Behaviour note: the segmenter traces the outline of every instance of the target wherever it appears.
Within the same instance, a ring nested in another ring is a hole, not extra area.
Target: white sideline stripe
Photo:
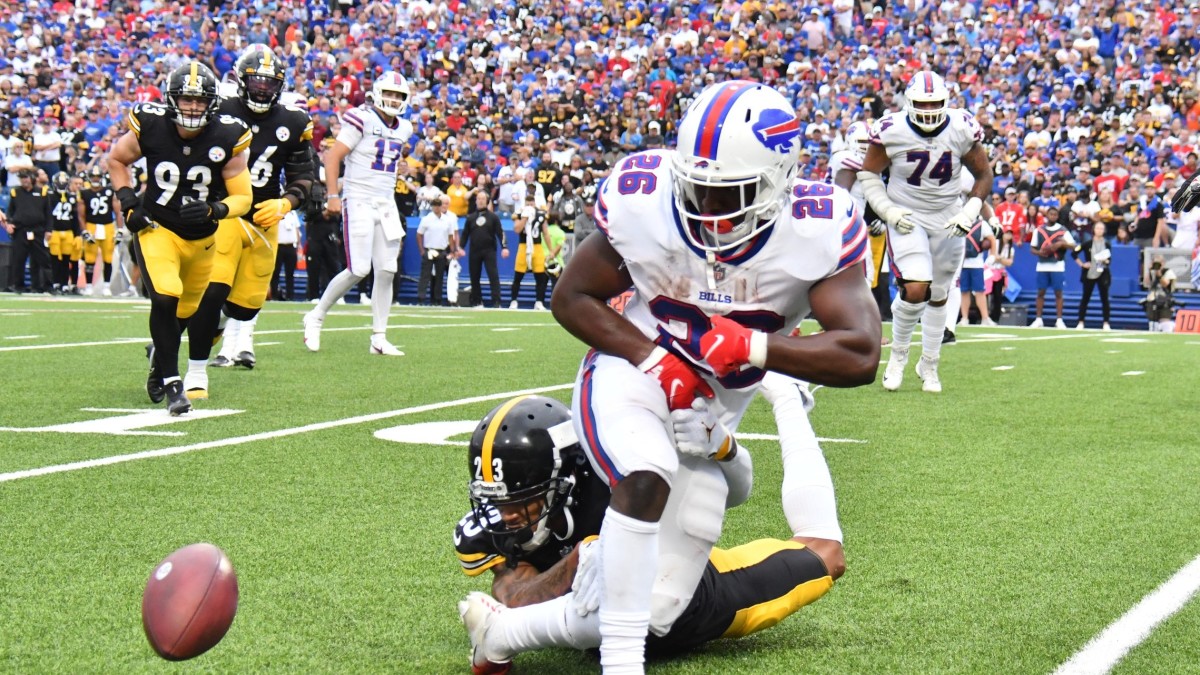
[[[99,346],[121,345],[133,343],[150,343],[150,336],[141,337],[118,338],[106,341],[36,345],[25,345],[6,347],[0,347],[0,352],[37,350]],[[457,324],[448,324],[400,325],[389,324],[388,329],[434,329],[488,327],[495,326],[545,327],[558,325],[553,323],[507,324]],[[303,334],[303,328],[293,329],[260,330],[256,331],[256,335]],[[322,332],[363,331],[368,331],[373,328],[369,325],[353,327],[323,328]],[[188,336],[184,335],[183,342],[187,341]]]
[[[257,441],[284,437],[345,426],[376,421],[407,415],[525,395],[539,394],[574,387],[574,382],[558,385],[478,396],[370,414],[250,435],[107,457],[0,474],[0,483],[33,477],[111,465],[143,459],[168,456],[199,450],[243,444]]]
[[[1054,671],[1054,675],[1101,675],[1107,673],[1133,648],[1145,640],[1159,624],[1180,610],[1200,589],[1200,557],[1199,555],[1178,572],[1090,641],[1078,652]]]
[[[21,340],[34,339],[42,337],[41,335],[19,335],[15,336],[8,336],[4,338],[10,340]]]

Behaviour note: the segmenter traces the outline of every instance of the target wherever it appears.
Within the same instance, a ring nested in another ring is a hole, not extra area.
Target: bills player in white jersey
[[[881,117],[872,127],[868,152],[858,177],[870,206],[887,223],[891,267],[899,292],[893,303],[892,351],[883,380],[884,389],[895,392],[900,386],[916,321],[922,320],[922,357],[915,368],[926,392],[941,392],[938,364],[950,290],[963,256],[963,237],[970,231],[992,189],[993,177],[978,121],[966,110],[948,108],[949,93],[942,78],[929,70],[916,73],[905,90],[906,110]],[[965,204],[960,199],[960,170],[965,166],[976,179]],[[890,166],[890,178],[885,188],[880,174]]]
[[[346,112],[342,118],[343,125],[332,148],[325,153],[324,163],[328,200],[326,206],[330,213],[342,213],[346,268],[331,280],[315,308],[304,317],[304,339],[308,350],[319,351],[321,326],[329,309],[374,268],[374,281],[372,303],[373,330],[369,353],[392,356],[404,355],[386,339],[386,329],[393,296],[393,282],[405,226],[395,203],[394,190],[398,170],[407,170],[400,153],[413,134],[412,123],[400,117],[407,108],[410,90],[402,75],[390,71],[381,75],[373,85],[370,102]],[[344,159],[346,164],[340,197],[337,189],[340,165]]]
[[[768,369],[827,386],[860,386],[874,381],[881,331],[878,312],[863,282],[867,230],[848,193],[837,187],[795,178],[801,131],[792,106],[777,91],[751,81],[729,81],[707,88],[690,107],[680,123],[678,149],[640,152],[621,160],[599,190],[595,214],[598,230],[578,247],[552,295],[552,311],[563,326],[593,348],[582,363],[573,398],[576,429],[595,469],[613,488],[601,533],[602,592],[599,613],[601,663],[606,673],[642,672],[646,630],[663,635],[687,605],[723,523],[724,488],[719,472],[691,474],[677,514],[659,525],[680,461],[669,425],[693,412],[715,416],[708,428],[733,431]],[[812,527],[785,498],[784,510],[793,528],[840,546],[840,529]],[[826,330],[814,336],[791,337],[787,334],[810,311]],[[606,301],[632,287],[635,291],[622,316],[610,308]],[[657,569],[663,560],[674,565],[668,580]],[[703,484],[713,474],[718,485]]]

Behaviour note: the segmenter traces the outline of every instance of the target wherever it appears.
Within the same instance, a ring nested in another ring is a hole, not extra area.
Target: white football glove
[[[883,214],[883,218],[887,223],[901,234],[909,234],[915,229],[915,223],[907,217],[912,214],[912,211],[898,206],[892,206]]]
[[[964,213],[959,213],[950,219],[945,227],[953,237],[964,237],[971,231],[974,222],[973,218],[968,221],[968,214]]]
[[[724,461],[732,458],[736,452],[736,442],[728,430],[711,411],[705,399],[698,398],[693,400],[690,408],[674,410],[670,413],[673,436],[679,453],[703,459],[714,459],[718,461]]]
[[[598,610],[603,591],[603,576],[601,568],[601,543],[599,539],[592,539],[582,542],[579,547],[577,568],[572,584],[572,590],[574,594],[572,603],[578,615],[582,617]]]
[[[964,206],[961,212],[950,219],[945,228],[954,236],[959,237],[966,236],[971,230],[982,208],[982,201],[977,197],[971,197]]]

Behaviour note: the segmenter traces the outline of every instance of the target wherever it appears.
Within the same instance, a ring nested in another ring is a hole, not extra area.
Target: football
[[[147,583],[142,600],[142,615],[144,631],[151,646],[158,655],[169,660],[183,660],[193,658],[209,650],[221,640],[233,622],[238,600],[238,584],[231,561],[220,548],[208,543],[197,543],[176,550],[155,567]]]

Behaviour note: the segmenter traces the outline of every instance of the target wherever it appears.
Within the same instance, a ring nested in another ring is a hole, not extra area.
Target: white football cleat
[[[882,381],[883,388],[888,391],[897,391],[901,386],[903,379],[904,369],[907,365],[909,353],[907,349],[900,350],[893,347]]]
[[[380,335],[372,337],[370,345],[370,354],[389,356],[404,356],[404,352],[402,352]]]
[[[921,357],[918,362],[915,369],[918,377],[922,380],[923,384],[922,388],[924,392],[933,393],[940,393],[942,390],[937,370],[938,366],[937,362]]]
[[[316,352],[320,350],[320,340],[321,328],[323,324],[323,318],[316,315],[316,309],[305,314],[303,319],[304,335],[304,342],[309,351]]]
[[[1037,317],[1029,326],[1031,328],[1043,328],[1044,324],[1041,317]]]
[[[487,594],[473,591],[458,603],[458,610],[462,621],[467,630],[472,647],[471,666],[473,675],[500,675],[509,671],[512,666],[510,655],[489,654],[485,645],[488,629],[496,617],[508,609]]]
[[[805,412],[811,412],[815,404],[815,400],[810,390],[807,382],[771,371],[767,371],[760,383],[760,391],[765,399],[774,407],[780,402],[789,399],[799,400],[802,404]]]

